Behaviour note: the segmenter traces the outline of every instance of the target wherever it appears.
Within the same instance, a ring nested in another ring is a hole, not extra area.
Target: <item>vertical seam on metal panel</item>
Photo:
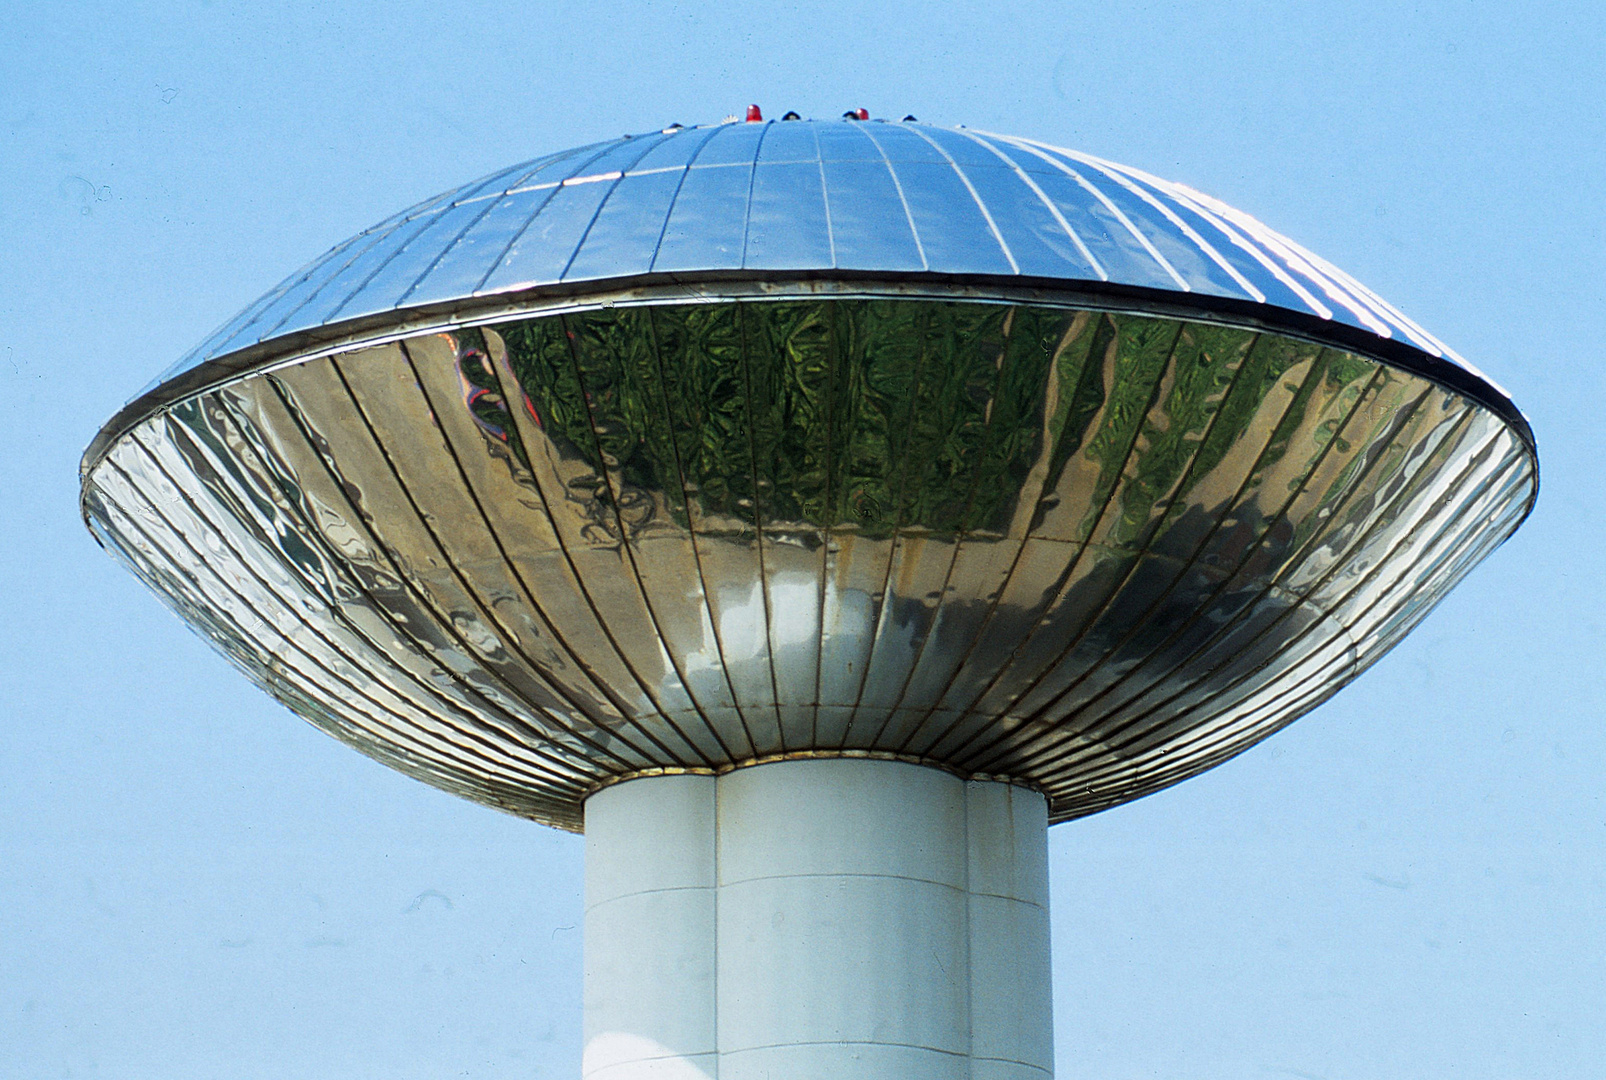
[[[1027,636],[1036,633],[1061,592],[1069,584],[1072,574],[1089,546],[1091,537],[1106,514],[1120,487],[1119,479],[1125,472],[1142,431],[1141,418],[1135,425],[1127,450],[1122,455],[1122,462],[1088,533],[1088,538],[1083,540],[1060,575],[1060,581],[1067,584],[1054,587],[1056,596],[1046,604]],[[992,622],[1031,538],[1029,525],[1014,559],[963,662],[956,668],[949,687],[972,655]],[[968,718],[971,710],[982,700],[1013,663],[1014,653],[1001,659],[996,671],[944,729],[941,735],[928,745],[933,751]],[[1160,389],[1175,360],[1176,347],[1181,338],[1184,324],[1179,322],[1164,365],[1156,375],[1143,414],[1144,418],[1153,411]]]
[[[929,271],[930,266],[899,176],[884,148],[879,140],[875,138],[868,127],[864,127],[859,130],[878,150],[891,178],[903,208],[908,225],[922,263],[921,271]]]
[[[898,699],[897,705],[901,708],[914,674],[925,655],[927,647],[936,629],[936,622],[969,531],[963,524],[971,513],[980,482],[981,465],[996,430],[989,417],[987,439],[983,454],[979,455],[968,493],[964,515],[961,519],[961,526],[956,535],[954,547],[944,579],[937,608],[933,612],[933,625],[920,647]],[[971,645],[944,685],[941,692],[932,699],[931,706],[919,723],[912,725],[904,740],[898,745],[897,752],[906,752],[913,739],[925,726],[940,705],[961,668],[979,640],[973,638]],[[995,399],[1003,378],[1003,371],[1008,361],[1007,350],[1000,358],[995,370],[993,395]],[[1051,358],[1051,369],[1045,378],[1058,378],[1054,367],[1064,347],[1063,336]],[[1089,333],[1088,353],[1083,360],[1084,366],[1098,335],[1095,326]],[[1044,493],[1041,489],[1033,501],[1034,518]],[[1026,541],[1024,536],[1015,557],[1017,561]],[[978,634],[986,627],[986,617],[978,629]],[[1098,313],[1088,313],[1095,319],[1104,317]],[[1052,448],[1045,446],[1045,454]]]
[[[723,1053],[720,1038],[720,903],[723,886],[722,867],[723,827],[723,812],[721,795],[722,779],[717,776],[709,779],[712,790],[713,812],[713,881],[712,885],[713,927],[711,948],[713,953],[712,974],[713,1050],[714,1080],[718,1080]]]
[[[1136,716],[1129,718],[1109,731],[1108,735],[1115,735],[1128,730],[1196,687],[1207,683],[1212,677],[1234,662],[1240,653],[1236,653],[1216,665],[1189,684]],[[1250,643],[1258,641],[1277,626],[1293,612],[1299,610],[1306,599],[1346,566],[1341,562],[1336,560],[1334,565],[1307,589],[1299,601],[1290,605],[1257,633]],[[1211,693],[1211,699],[1217,699],[1227,692],[1237,688],[1250,680],[1273,661],[1269,657],[1225,686]],[[1366,583],[1387,564],[1389,560],[1382,560],[1345,593],[1336,606],[1340,606],[1363,588]],[[1351,550],[1365,543],[1377,530],[1385,526],[1389,517],[1381,514],[1354,542],[1346,546]],[[1389,500],[1391,506],[1407,500],[1418,492],[1419,484],[1409,484]],[[1229,713],[1242,703],[1241,699],[1199,720],[1199,727]],[[1289,640],[1290,645],[1305,639],[1322,620],[1318,620]],[[1289,692],[1308,684],[1310,680],[1301,678],[1271,700],[1285,696]],[[1466,500],[1456,513],[1455,520],[1465,515],[1477,500]],[[1310,652],[1293,666],[1296,670],[1310,659],[1319,655],[1323,651],[1319,648]],[[1429,544],[1411,560],[1407,567],[1407,572],[1420,560],[1433,545]],[[1456,422],[1456,428],[1462,427],[1473,414],[1474,410],[1468,409]],[[1097,757],[1091,758],[1084,757],[1068,763],[1068,767],[1074,768],[1089,761],[1096,761]],[[1341,623],[1339,634],[1329,638],[1328,642],[1338,639],[1339,635],[1348,636],[1349,627]],[[1144,735],[1140,733],[1120,744],[1117,748],[1124,748]],[[1190,653],[1183,661],[1184,665],[1202,652],[1203,647]],[[1476,536],[1475,532],[1464,533],[1455,543],[1460,543]],[[1499,437],[1497,432],[1478,452],[1479,454]],[[1470,463],[1461,470],[1464,476],[1476,466]],[[1220,641],[1220,631],[1210,637],[1209,642]],[[1494,480],[1491,476],[1479,486],[1486,488]],[[1123,703],[1121,707],[1141,698],[1143,693]],[[1384,599],[1380,597],[1368,605],[1368,609]],[[1331,618],[1330,613],[1323,611],[1323,619]],[[1330,660],[1320,666],[1324,669],[1332,664]],[[1205,732],[1202,737],[1209,739],[1212,732]],[[1234,733],[1225,732],[1222,738],[1228,738]],[[1350,657],[1350,663],[1356,663],[1358,658]],[[1271,590],[1270,586],[1261,596],[1267,595]],[[1251,689],[1249,696],[1253,696],[1255,689]],[[1117,746],[1106,749],[1106,754]],[[1331,690],[1336,693],[1337,685]],[[1441,531],[1438,535],[1442,536],[1446,533]],[[1228,626],[1237,623],[1236,619]],[[1512,462],[1519,460],[1513,457]]]
[[[837,258],[831,212],[829,191],[824,166],[824,154],[820,144],[817,131],[812,123],[809,126],[810,135],[814,141],[816,149],[816,163],[820,178],[822,197],[822,203],[824,207],[830,264],[834,270],[837,266]]]
[[[1343,432],[1359,413],[1373,391],[1380,388],[1379,379],[1385,369],[1380,364],[1327,442],[1261,535],[1205,601],[1206,606],[1223,592],[1262,547],[1275,526],[1284,519],[1289,509],[1305,490],[1311,479],[1325,461],[1330,449],[1340,441]],[[1163,676],[1135,695],[1128,698],[1109,712],[1114,712],[1138,700],[1168,677],[1186,665],[1189,660],[1222,639],[1226,632],[1241,622],[1243,614],[1250,611],[1276,588],[1276,579],[1268,583],[1253,603],[1246,605],[1231,619],[1221,625],[1199,646]],[[1205,608],[1202,604],[1196,613],[1175,630],[1143,660],[1110,686],[1079,706],[1077,712],[1083,712],[1094,702],[1099,700],[1141,668],[1167,644],[1196,623]],[[1054,731],[1050,729],[1027,739],[1005,753],[1018,753]],[[1293,553],[1285,562],[1285,566],[1294,563],[1322,534],[1318,532],[1308,539],[1299,551]],[[1361,475],[1339,505],[1345,505],[1361,486],[1361,480],[1372,471],[1370,465]],[[1115,730],[1123,730],[1150,714],[1152,710],[1119,725]],[[1194,680],[1190,685],[1166,700],[1172,700],[1201,684],[1202,680]],[[1427,395],[1423,394],[1410,408],[1403,419],[1407,420]],[[1052,700],[1047,706],[1034,712],[1034,718],[1053,705]]]
[[[739,353],[741,361],[749,459],[749,473],[752,495],[760,594],[764,611],[766,647],[777,736],[781,752],[787,752],[786,738],[775,666],[775,629],[764,548],[763,501],[759,489],[752,401],[753,394],[746,306],[739,303],[733,306],[738,326]]]
[[[820,308],[828,317],[828,339],[829,345],[825,412],[824,495],[822,507],[821,558],[817,592],[818,611],[812,722],[810,739],[811,745],[818,743],[823,678],[824,646],[826,635],[826,603],[836,522],[835,509],[833,436],[836,417],[835,403],[837,374],[841,361],[840,332],[838,315],[841,301],[821,303]]]
[[[1073,242],[1088,264],[1102,281],[1109,281],[1109,274],[1068,221],[1058,207],[1020,165],[987,141],[968,131],[957,132],[990,151],[1008,166],[1023,184],[1029,188]],[[1139,240],[1163,268],[1167,270],[1185,292],[1189,290],[1187,285],[1143,237],[1139,236]],[[1126,224],[1124,217],[1116,211],[1117,216]]]
[[[711,129],[695,149],[682,168],[674,191],[667,206],[658,239],[654,245],[651,258],[648,265],[648,272],[655,270],[657,261],[680,195],[690,171],[697,158],[721,128],[717,127]]]
[[[610,183],[608,192],[599,203],[556,278],[560,281],[564,280],[589,236],[604,209],[617,191],[626,175],[653,149],[668,138],[660,134],[641,151],[630,163],[619,170],[620,175]]]
[[[851,329],[849,334],[850,344],[848,348],[841,348],[841,321],[837,317],[838,305],[850,301],[839,300],[831,302],[833,313],[833,327],[837,330],[838,356],[842,361],[843,373],[846,384],[843,392],[849,396],[853,395],[855,383],[852,377],[852,369],[859,359],[857,348],[852,342]],[[850,710],[844,723],[838,749],[845,748],[858,708],[858,690],[851,704],[842,701],[839,706]],[[854,441],[853,411],[851,405],[846,420],[848,428],[841,450],[844,461],[849,461]],[[832,505],[832,513],[835,514],[835,504],[844,497],[846,484],[843,489],[837,493]],[[853,538],[864,540],[863,530],[855,526]],[[823,656],[822,665],[817,667],[817,678],[823,680]],[[823,653],[824,629],[824,619],[822,611],[821,630],[822,638],[821,645]],[[867,654],[864,663],[867,672],[870,659]],[[835,528],[840,522],[833,517],[833,536]],[[863,675],[861,671],[860,688],[862,689]]]
[[[514,730],[502,731],[485,723],[461,703],[451,699],[407,669],[392,660],[388,651],[355,625],[340,609],[336,602],[324,598],[278,555],[278,548],[272,548],[275,552],[275,559],[291,579],[303,585],[309,595],[316,596],[327,609],[333,620],[345,628],[347,632],[418,686],[433,707],[415,701],[387,686],[392,694],[422,712],[427,713],[444,705],[449,711],[463,714],[473,724],[481,724],[514,741],[516,745],[527,746],[519,740],[525,738],[538,739],[561,749],[566,749],[548,735],[531,726],[512,712],[471,689],[472,696],[480,700],[490,713],[502,715],[508,727]],[[270,595],[280,598],[272,586],[264,580],[237,546],[206,512],[201,509],[154,454],[141,442],[136,432],[130,434],[133,444],[139,447],[174,488],[196,518],[211,528],[254,580]],[[293,605],[286,604],[285,608],[315,636],[323,641],[357,670],[364,670],[363,665],[356,662],[350,652],[332,637],[295,612]],[[296,520],[305,528],[308,524],[299,509],[287,498],[282,505],[275,500],[274,505],[286,518]],[[348,584],[368,600],[373,610],[382,610],[373,600],[372,596],[351,574],[341,573]],[[239,422],[220,404],[219,413],[235,430],[237,435],[244,437]],[[555,727],[562,729],[564,725],[558,719],[548,717]],[[328,554],[321,538],[314,542]],[[581,736],[576,736],[583,742],[590,743]],[[574,769],[570,762],[565,767]],[[399,636],[407,636],[398,630]],[[252,449],[260,455],[260,450]]]
[[[454,641],[468,654],[473,654],[449,618],[442,618],[442,614],[402,570],[396,554],[363,519],[363,515],[353,502],[342,479],[322,453],[318,451],[305,426],[305,421],[290,403],[285,392],[275,377],[267,376],[266,380],[294,424],[298,433],[321,465],[336,489],[340,491],[350,513],[350,521],[368,536],[375,550],[382,553],[397,579],[416,600],[432,613]],[[428,657],[429,649],[362,585],[354,581],[354,587],[360,590],[398,636],[412,643],[419,655]],[[460,674],[444,664],[440,668],[466,692],[493,708],[499,708]],[[603,694],[613,703],[627,723],[632,723],[629,711],[605,689]],[[649,762],[652,757],[630,741],[614,735]],[[643,732],[651,743],[658,744],[649,733]],[[306,525],[305,516],[297,512]]]
[[[1200,437],[1183,472],[1176,482],[1175,492],[1132,557],[1130,564],[1117,582],[1110,586],[1096,609],[1081,621],[1081,627],[1066,643],[1052,660],[1000,709],[992,723],[975,731],[950,752],[958,753],[1025,699],[1068,658],[1106,614],[1151,551],[1154,543],[1162,534],[1177,505],[1177,497],[1184,494],[1203,449],[1223,411],[1222,405],[1231,394],[1263,336],[1257,333],[1231,377],[1221,399]],[[1055,695],[1055,700],[1061,699],[1082,681],[1079,677],[1066,689]],[[1052,606],[1044,612],[1043,620],[1048,619]],[[1083,677],[1100,666],[1095,663]],[[1163,402],[1156,402],[1156,407],[1163,407]]]
[[[1012,273],[1019,275],[1021,269],[986,205],[968,177],[949,153],[918,128],[911,127],[910,130],[929,144],[947,161],[972,197],[1011,268]]]
[[[888,545],[888,551],[874,624],[871,628],[868,649],[865,656],[852,709],[844,726],[841,747],[845,747],[848,738],[858,720],[868,676],[874,665],[877,646],[887,619],[893,568],[899,553],[898,544],[907,502],[907,486],[911,455],[905,453],[899,469],[895,517]],[[928,311],[922,308],[920,313],[925,317],[915,377],[910,388],[908,414],[903,426],[905,432],[911,431],[919,397],[927,352],[931,348]],[[874,748],[882,736],[893,714],[889,712],[877,729],[876,735],[865,744]]]
[[[473,288],[467,291],[469,296],[480,295],[490,277],[500,268],[520,239],[524,236],[541,212],[564,187],[560,180],[550,188],[519,228],[490,263]],[[538,171],[541,166],[524,173],[519,182],[510,184],[502,196],[490,201],[490,206],[475,218],[476,222],[493,209],[503,199],[512,197],[518,190],[520,184]],[[596,153],[583,159],[571,169],[565,179],[578,175],[581,170],[613,148],[618,143],[609,143]]]
[[[893,568],[899,559],[901,538],[910,497],[909,486],[910,455],[907,444],[899,472],[896,512],[881,589],[881,597],[852,712],[844,729],[844,742],[858,720],[869,675],[874,666],[877,648],[889,617]],[[903,426],[905,433],[914,431],[914,421],[925,377],[928,354],[933,348],[929,308],[923,305],[918,308],[921,328],[919,357],[909,391],[908,413]],[[894,715],[890,708],[867,745],[874,748],[883,736]]]
[[[410,752],[429,758],[438,754],[457,768],[473,768],[472,761],[456,757],[460,752],[472,759],[479,759],[497,771],[509,782],[522,775],[530,782],[544,783],[563,775],[530,768],[533,763],[520,761],[510,748],[497,747],[492,740],[449,724],[454,730],[485,747],[485,752],[477,752],[470,747],[416,727],[407,717],[363,691],[332,670],[283,631],[272,618],[264,616],[250,599],[239,592],[196,550],[187,537],[164,516],[151,497],[137,485],[115,461],[111,466],[191,554],[197,565],[204,566],[223,592],[230,594],[260,623],[332,682],[365,699],[382,712],[394,718],[399,727],[383,724],[401,741],[415,743]],[[182,576],[189,578],[192,586],[205,595],[193,573],[186,572],[137,520],[130,518],[130,522],[156,550],[162,551]],[[293,671],[316,692],[312,695],[328,701],[328,691],[311,672],[286,664],[285,668]],[[237,618],[229,613],[228,617],[248,640],[254,635],[244,634]],[[285,609],[299,622],[303,622],[286,604]],[[428,713],[427,709],[419,706],[419,713]],[[432,764],[440,764],[440,758],[435,758]],[[432,741],[441,745],[431,747]]]
[[[601,632],[650,705],[660,717],[667,719],[667,713],[646,681],[637,670],[598,608],[566,544],[545,490],[532,468],[532,485],[541,501],[542,509],[553,532],[554,539],[578,591]],[[677,764],[685,765],[628,710],[621,707],[621,714],[671,761]],[[503,369],[497,372],[500,381],[521,387],[506,350],[498,362],[493,353],[493,363]],[[509,412],[524,444],[528,449],[537,443],[529,437],[523,410],[510,408]],[[670,721],[671,728],[686,739]]]
[[[568,643],[535,597],[534,591],[510,555],[500,534],[485,510],[484,503],[462,464],[461,458],[450,434],[437,418],[436,423],[444,447],[462,484],[462,489],[473,503],[488,536],[529,605],[567,656],[605,698],[610,698],[601,681]],[[519,645],[517,635],[496,616],[494,605],[488,603],[464,581],[464,588],[480,608],[493,618],[512,647],[511,651],[557,695],[578,713],[599,726],[603,726],[559,684],[543,675],[540,664]],[[422,398],[434,417],[439,417],[441,412],[417,370],[417,364],[404,341],[397,344],[415,380]],[[597,744],[597,749],[625,765],[624,760]],[[651,758],[627,740],[622,740],[644,758]],[[615,701],[615,706],[623,716],[627,712]],[[573,733],[591,745],[596,745],[577,732]],[[502,395],[504,403],[509,401],[504,388]]]
[[[965,1005],[966,1015],[965,1048],[966,1074],[973,1079],[975,1075],[975,1017],[976,978],[974,948],[974,871],[971,838],[972,820],[971,781],[960,780],[959,784],[964,834],[962,851],[964,859],[964,936],[966,979]]]
[[[729,758],[729,750],[715,725],[709,720],[688,683],[679,661],[669,648],[656,613],[649,598],[637,564],[629,533],[625,525],[617,494],[610,491],[610,501],[613,507],[620,548],[660,648],[668,659],[692,706],[722,752]],[[601,447],[590,395],[579,357],[576,336],[570,328],[567,315],[557,315],[557,323],[563,329],[570,357],[586,410],[587,426],[604,482],[611,484]],[[715,763],[699,746],[688,737],[668,711],[659,704],[658,708],[664,720],[704,763],[710,766]]]
[[[756,179],[756,169],[763,142],[771,130],[775,120],[765,122],[753,151],[753,159],[749,166],[749,184],[744,204],[744,215],[742,241],[742,249],[739,265],[746,269],[753,196]]]
[[[659,375],[659,390],[667,432],[673,454],[683,502],[687,516],[687,540],[697,572],[704,610],[712,632],[722,674],[751,753],[756,756],[758,752],[731,677],[724,650],[723,635],[713,610],[691,510],[691,496],[687,489],[686,471],[676,436],[676,415],[669,401],[667,373],[657,326],[657,314],[654,306],[646,306],[645,311],[652,340],[652,347]]]

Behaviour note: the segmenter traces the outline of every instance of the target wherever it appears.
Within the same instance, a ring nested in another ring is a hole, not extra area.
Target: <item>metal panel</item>
[[[982,202],[951,163],[943,161],[936,163],[900,163],[896,166],[906,210],[917,234],[927,268],[933,272],[960,275],[966,274],[1007,275],[1017,272],[1009,250],[989,220]]]
[[[609,277],[645,274],[649,271],[665,227],[670,207],[685,174],[679,168],[661,171],[628,173],[612,188],[564,275],[566,281],[605,279]],[[532,283],[509,274],[485,283],[486,291],[523,287]]]
[[[764,124],[728,124],[717,128],[704,144],[691,164],[691,168],[714,167],[728,165],[749,166],[754,163],[760,146],[772,125]]]
[[[738,267],[744,251],[748,204],[752,183],[753,165],[746,163],[691,168],[686,174],[670,213],[659,249],[651,268],[657,272],[696,271],[712,266]]]
[[[246,377],[160,411],[118,439],[86,479],[84,504],[97,536],[256,681],[327,731],[431,784],[573,829],[585,792],[645,770],[720,770],[774,756],[877,754],[1040,786],[1056,821],[1087,814],[1184,778],[1246,748],[1315,705],[1374,662],[1523,517],[1537,481],[1531,449],[1508,423],[1466,396],[1353,352],[1219,321],[895,294],[617,305],[525,317],[311,359]],[[752,183],[802,179],[815,165],[761,164]],[[743,176],[748,166],[712,166],[684,176]],[[885,160],[838,165],[888,175]]]
[[[814,161],[759,164],[754,170],[743,266],[749,269],[784,270],[805,270],[834,265],[834,247],[820,165]]]
[[[781,163],[802,163],[815,164],[820,160],[821,152],[816,125],[798,122],[787,122],[771,126],[758,150],[757,160],[758,164]]]
[[[827,160],[823,166],[835,264],[837,268],[884,271],[921,271],[925,264],[891,173],[884,160]]]
[[[420,276],[437,264],[442,251],[449,251],[464,232],[496,205],[488,200],[476,200],[456,205],[436,216],[403,245],[393,247],[374,261],[378,265],[354,265],[351,271],[331,281],[324,291],[277,328],[275,333],[288,333],[321,325],[342,318],[352,318],[392,309],[410,292]]]

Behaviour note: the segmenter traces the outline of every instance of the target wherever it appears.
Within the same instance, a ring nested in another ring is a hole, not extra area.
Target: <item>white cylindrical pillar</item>
[[[586,803],[586,831],[583,1008],[583,1076],[588,1080],[713,1080],[717,1075],[716,1010],[716,779],[707,776],[681,775],[639,779],[604,789]]]
[[[721,777],[667,776],[633,780],[602,790],[586,804],[585,1075],[588,1080],[1044,1080],[1052,1074],[1045,803],[1038,794],[1004,783],[963,781],[945,772],[900,762],[845,758],[784,761],[738,769]]]

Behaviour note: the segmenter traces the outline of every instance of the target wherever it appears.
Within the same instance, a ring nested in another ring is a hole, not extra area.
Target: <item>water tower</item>
[[[242,311],[113,417],[84,458],[83,514],[98,540],[259,685],[312,723],[377,759],[461,796],[586,836],[585,1067],[588,1080],[802,1078],[1039,1080],[1052,1074],[1046,827],[1145,795],[1224,761],[1310,710],[1382,656],[1526,516],[1537,488],[1531,430],[1503,392],[1375,294],[1257,221],[1183,185],[1027,139],[919,124],[846,119],[676,127],[545,156],[428,200],[344,242]]]

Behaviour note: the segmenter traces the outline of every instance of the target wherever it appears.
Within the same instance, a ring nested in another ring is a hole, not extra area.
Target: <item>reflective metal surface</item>
[[[262,343],[421,309],[470,306],[536,290],[645,276],[821,271],[1046,281],[1177,293],[1293,313],[1364,331],[1470,372],[1464,360],[1344,273],[1243,213],[1189,188],[1080,153],[1010,136],[914,123],[802,121],[684,128],[616,139],[530,161],[432,198],[340,244],[229,321],[165,373],[159,382]]]
[[[112,439],[85,479],[84,510],[99,539],[259,684],[325,730],[428,783],[561,827],[579,828],[582,797],[609,780],[656,769],[705,771],[787,755],[872,753],[1025,782],[1046,792],[1054,821],[1084,815],[1171,784],[1226,759],[1312,708],[1379,658],[1526,515],[1537,479],[1531,444],[1478,400],[1357,352],[1222,319],[874,291],[853,295],[704,296],[696,303],[589,304],[278,363],[159,409]],[[703,130],[595,147],[548,163],[553,175],[625,174],[561,190],[531,168],[482,185],[485,193],[546,182],[541,198],[572,200],[567,262],[515,271],[532,199],[480,247],[493,276],[472,282],[443,258],[425,275],[364,251],[437,230],[466,245],[516,198],[489,194],[472,213],[442,201],[352,243],[341,265],[366,260],[362,287],[324,287],[343,271],[314,270],[202,347],[205,356],[289,324],[428,293],[554,279],[588,265],[584,236],[607,235],[684,266],[736,249],[781,263],[821,261],[808,222],[764,232],[770,185],[820,185],[854,162],[910,207],[897,229],[832,202],[826,225],[838,255],[919,269],[939,257],[907,178],[974,187],[973,207],[994,206],[995,257],[1138,266],[1140,253],[1177,285],[1232,289],[1251,252],[1193,262],[1107,211],[1103,244],[1030,244],[1053,200],[1024,205],[1038,163],[1076,186],[1068,165],[1023,143],[905,126],[797,125]],[[624,182],[714,190],[737,175],[745,230],[676,224],[673,192],[663,194],[663,232],[607,218],[607,193]],[[1172,221],[1143,194],[1104,175],[1131,220]]]

